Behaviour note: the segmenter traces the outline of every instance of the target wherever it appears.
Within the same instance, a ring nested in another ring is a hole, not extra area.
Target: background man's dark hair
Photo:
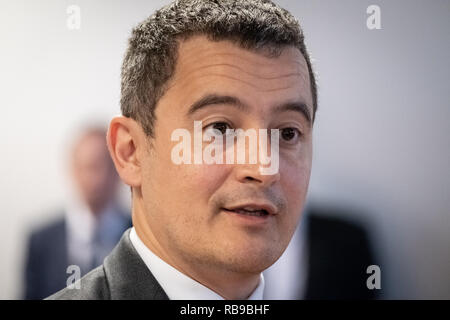
[[[270,56],[277,57],[285,46],[293,46],[299,49],[306,60],[308,66],[313,100],[313,113],[317,111],[317,92],[314,74],[312,70],[309,56],[305,46],[303,33],[297,20],[287,11],[268,0],[178,0],[158,10],[151,16],[133,29],[128,48],[122,65],[121,94],[121,110],[123,115],[134,119],[141,125],[148,136],[153,137],[153,123],[155,119],[155,109],[158,101],[164,94],[168,82],[174,73],[178,50],[178,41],[187,39],[194,35],[205,35],[211,41],[231,40],[244,49],[262,51]]]

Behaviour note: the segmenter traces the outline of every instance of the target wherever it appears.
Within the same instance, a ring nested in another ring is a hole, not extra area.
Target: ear
[[[144,148],[145,138],[145,134],[139,124],[133,119],[121,116],[113,118],[110,123],[107,135],[107,143],[109,152],[119,175],[123,182],[132,187],[140,187],[142,180],[142,170],[139,155],[141,155]]]

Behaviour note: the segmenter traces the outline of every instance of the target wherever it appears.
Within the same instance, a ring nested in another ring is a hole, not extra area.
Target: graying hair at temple
[[[167,85],[174,72],[177,58],[178,41],[187,39],[194,35],[205,35],[210,41],[230,40],[245,49],[258,51],[271,57],[277,57],[285,46],[293,46],[299,49],[307,62],[311,84],[314,115],[317,109],[317,92],[314,74],[311,65],[310,58],[305,45],[303,33],[297,20],[286,10],[267,0],[180,0],[163,7],[133,29],[122,66],[121,83],[121,110],[123,115],[134,119],[141,125],[148,136],[153,137],[153,125],[155,118],[155,109],[159,100],[164,94]]]

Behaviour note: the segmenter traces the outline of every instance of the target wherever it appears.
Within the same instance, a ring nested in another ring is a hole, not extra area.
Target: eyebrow
[[[192,104],[188,111],[188,115],[191,115],[199,110],[209,106],[221,104],[227,104],[235,107],[243,111],[248,111],[248,107],[237,98],[235,97],[226,95],[208,94]]]
[[[307,105],[303,102],[289,102],[285,104],[283,104],[275,108],[275,112],[295,111],[301,114],[305,117],[308,122],[309,125],[313,124],[312,123],[312,116],[310,110]]]
[[[221,104],[226,104],[234,107],[240,110],[245,112],[249,112],[249,107],[244,103],[236,97],[225,95],[212,94],[208,94],[197,101],[192,104],[189,109],[187,114],[191,115],[200,110],[210,106]],[[278,106],[274,110],[274,112],[279,112],[294,111],[299,113],[303,115],[311,126],[312,122],[312,116],[310,110],[307,105],[303,102],[289,102]]]

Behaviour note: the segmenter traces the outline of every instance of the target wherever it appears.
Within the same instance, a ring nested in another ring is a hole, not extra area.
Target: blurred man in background
[[[29,240],[25,270],[25,299],[41,299],[65,287],[70,273],[67,266],[75,265],[83,275],[95,267],[102,264],[103,260],[116,244],[125,230],[132,225],[129,214],[120,209],[115,199],[118,179],[106,146],[106,130],[101,127],[90,127],[83,130],[75,141],[70,152],[70,173],[75,188],[74,197],[68,203],[59,218],[53,222],[32,232]]]
[[[348,206],[325,204],[315,202],[306,204],[301,221],[287,249],[276,263],[264,272],[265,282],[264,299],[274,300],[285,299],[327,300],[342,299],[378,299],[381,295],[380,290],[369,289],[366,282],[369,276],[366,271],[368,266],[381,264],[378,255],[371,241],[368,226],[363,222],[344,217],[351,213],[357,217],[356,210]]]

